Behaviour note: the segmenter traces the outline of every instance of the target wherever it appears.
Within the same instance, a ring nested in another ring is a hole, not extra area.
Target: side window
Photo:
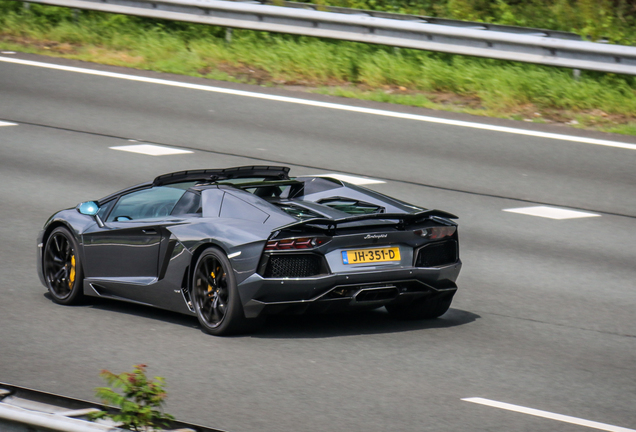
[[[181,198],[174,207],[171,213],[172,216],[180,215],[191,214],[195,214],[202,215],[201,200],[201,195],[197,193],[191,191],[187,191]]]
[[[134,192],[127,195],[120,197],[108,217],[106,222],[110,222],[120,220],[133,220],[163,217],[168,216],[185,192],[184,189],[165,186],[161,186]]]
[[[103,220],[105,219],[105,218],[108,214],[117,200],[113,199],[106,203],[101,206],[98,211],[97,215]]]

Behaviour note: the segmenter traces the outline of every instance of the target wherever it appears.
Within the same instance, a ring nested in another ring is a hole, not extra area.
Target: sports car
[[[456,216],[443,211],[421,208],[336,178],[317,176],[289,177],[289,167],[269,166],[244,166],[235,168],[190,170],[161,175],[152,180],[56,213],[48,219],[38,237],[38,274],[55,303],[67,305],[77,303],[91,296],[122,300],[196,316],[203,331],[215,335],[226,335],[249,331],[262,323],[261,318],[271,314],[339,311],[348,309],[385,307],[389,314],[402,319],[433,319],[447,312],[457,288],[456,282],[460,269]]]

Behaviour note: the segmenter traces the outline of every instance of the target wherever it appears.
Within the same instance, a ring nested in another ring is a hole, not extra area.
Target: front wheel
[[[63,227],[59,227],[52,231],[48,238],[44,249],[43,260],[43,272],[47,287],[52,297],[53,301],[59,304],[69,305],[79,303],[83,297],[83,272],[79,254],[79,249],[74,237],[68,229]]]
[[[245,318],[237,287],[234,273],[229,260],[223,252],[215,248],[209,248],[202,253],[196,264],[192,284],[192,298],[196,314],[203,331],[213,335],[220,336],[239,333],[248,330],[250,321]]]
[[[411,320],[421,320],[438,318],[448,311],[452,302],[453,294],[441,297],[420,299],[408,304],[386,305],[386,308],[390,315],[398,319]]]

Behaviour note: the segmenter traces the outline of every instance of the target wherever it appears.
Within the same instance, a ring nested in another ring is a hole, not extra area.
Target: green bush
[[[161,407],[167,395],[164,389],[164,379],[160,377],[155,377],[156,383],[148,379],[145,374],[146,364],[134,365],[134,371],[115,374],[104,369],[99,375],[110,385],[121,390],[122,395],[111,388],[101,387],[96,389],[97,396],[106,404],[118,406],[121,410],[115,414],[110,414],[104,410],[90,415],[91,420],[110,418],[121,428],[138,432],[143,431],[159,430],[163,426],[169,425],[169,420],[174,420],[174,416],[162,412]]]

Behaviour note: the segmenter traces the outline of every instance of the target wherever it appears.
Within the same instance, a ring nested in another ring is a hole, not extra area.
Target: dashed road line
[[[173,148],[155,145],[147,144],[140,144],[136,145],[118,146],[113,147],[109,147],[110,149],[129,152],[142,154],[154,156],[175,155],[180,154],[186,154],[193,153],[192,151]]]
[[[0,127],[5,126],[17,126],[17,124],[15,123],[6,122],[0,121]]]
[[[502,409],[510,411],[517,412],[544,418],[563,422],[587,427],[610,432],[636,432],[636,430],[588,420],[570,416],[558,414],[554,413],[521,406],[477,397],[471,398],[464,398],[460,400],[474,403]]]
[[[342,174],[329,173],[331,174],[323,174],[311,175],[311,177],[324,177],[333,178],[342,181],[350,183],[356,185],[379,184],[387,183],[385,181],[368,178],[361,177]]]
[[[456,126],[536,137],[549,139],[636,150],[636,144],[607,140],[536,131],[471,122],[447,119],[376,109],[367,108],[324,102],[245,91],[153,78],[67,66],[46,63],[6,57],[0,57],[0,61],[4,62],[45,68],[134,81],[226,94],[318,107],[396,118]]]
[[[587,212],[577,211],[560,208],[545,206],[535,206],[531,207],[503,209],[503,211],[508,212],[540,217],[560,220],[567,219],[595,217],[599,217],[601,215]]]

